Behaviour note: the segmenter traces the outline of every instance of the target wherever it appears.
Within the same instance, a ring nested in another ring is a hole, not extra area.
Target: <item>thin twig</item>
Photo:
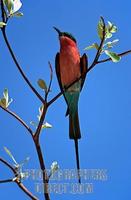
[[[19,180],[18,178],[17,180],[17,171],[14,169],[16,168],[14,168],[6,161],[2,158],[0,158],[0,162],[1,162],[7,166],[14,174],[16,178],[15,180],[14,178],[14,182],[19,186],[22,191],[26,194],[33,200],[38,200],[38,198],[33,195]]]
[[[3,0],[1,0],[0,4],[1,2],[1,14],[2,20],[5,24],[6,22],[6,18],[5,13]]]
[[[0,158],[0,162],[1,162],[7,166],[15,175],[17,174],[14,168],[6,161],[2,158]]]
[[[25,185],[20,182],[16,180],[17,181],[15,181],[21,190],[26,194],[33,200],[37,200],[39,199],[30,192],[25,186],[23,186]]]
[[[116,54],[121,57],[126,55],[131,54],[131,50],[127,50],[129,51],[126,51],[122,53]],[[104,63],[105,62],[112,61],[111,58],[106,58],[108,59],[104,59],[99,61],[98,60],[96,64]]]
[[[51,88],[53,77],[53,70],[52,66],[50,62],[48,62],[49,67],[50,71],[50,80],[49,84],[45,97],[45,101],[47,101],[47,99],[48,95],[51,90]]]
[[[19,63],[18,62],[16,57],[13,51],[9,42],[5,31],[5,27],[3,28],[1,28],[1,29],[3,36],[4,39],[6,44],[9,51],[16,66],[23,78],[26,82],[33,92],[38,98],[43,104],[45,102],[43,98],[37,91],[33,86],[29,80],[26,76]]]
[[[13,182],[13,180],[11,179],[7,179],[5,180],[0,180],[0,184],[5,183]]]
[[[11,111],[10,110],[5,108],[0,105],[0,108],[4,110],[6,112],[12,116],[16,119],[18,120],[16,121],[19,121],[28,131],[31,135],[32,136],[33,136],[33,132],[29,126],[15,113]]]

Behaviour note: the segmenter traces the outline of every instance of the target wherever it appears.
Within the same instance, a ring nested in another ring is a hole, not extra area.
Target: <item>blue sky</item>
[[[79,143],[80,159],[82,169],[107,169],[108,181],[90,181],[94,185],[94,190],[92,194],[73,194],[68,193],[63,195],[55,194],[51,194],[51,200],[63,199],[84,200],[116,200],[131,199],[131,193],[130,189],[131,181],[131,177],[130,173],[131,165],[130,157],[131,147],[130,143],[131,137],[131,80],[130,76],[131,72],[131,56],[129,55],[116,64],[109,62],[96,66],[87,76],[86,82],[80,98],[79,107],[79,114],[81,126],[82,138]],[[25,15],[19,19],[16,18],[11,20],[8,25],[7,31],[10,42],[23,69],[33,84],[42,95],[42,91],[37,87],[37,81],[40,77],[49,82],[49,74],[48,61],[51,62],[54,69],[55,55],[59,48],[59,44],[56,32],[52,28],[54,25],[64,31],[70,32],[76,37],[81,54],[85,53],[84,48],[94,42],[98,41],[96,27],[100,16],[116,24],[118,28],[118,32],[114,36],[119,39],[119,43],[114,49],[115,52],[122,52],[131,48],[130,44],[131,38],[130,20],[131,16],[130,8],[131,4],[129,0],[121,1],[91,1],[85,0],[81,1],[69,0],[65,1],[61,0],[38,2],[32,1],[23,1],[23,6],[21,10]],[[55,160],[59,163],[61,169],[73,169],[76,167],[73,141],[68,139],[68,118],[65,118],[66,105],[62,97],[50,107],[46,117],[46,121],[52,124],[53,128],[47,130],[41,134],[41,143],[45,158],[46,168],[50,168],[51,163]],[[0,33],[0,91],[1,97],[4,87],[8,88],[10,95],[14,100],[9,109],[14,111],[29,124],[31,120],[36,121],[37,119],[38,107],[41,105],[39,101],[24,82],[15,66],[3,41],[2,35]],[[25,129],[11,117],[0,109],[0,156],[11,162],[9,156],[3,151],[3,146],[7,146],[11,151],[19,163],[28,156],[30,157],[29,163],[25,165],[25,169],[38,169],[39,165],[33,142]],[[0,199],[17,199],[22,200],[27,198],[23,192],[13,183],[11,184],[4,184],[0,185]],[[11,177],[10,171],[0,163],[0,179]],[[53,84],[50,98],[59,92],[59,89],[54,70]],[[42,199],[42,194],[36,194],[34,187],[34,182],[27,180],[24,184],[30,188],[35,195]],[[90,64],[95,54],[95,50],[90,50],[88,53]]]

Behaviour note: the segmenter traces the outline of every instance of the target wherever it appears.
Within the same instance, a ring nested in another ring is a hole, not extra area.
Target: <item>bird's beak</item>
[[[54,27],[53,27],[59,35],[60,37],[62,34],[62,33],[58,28]]]

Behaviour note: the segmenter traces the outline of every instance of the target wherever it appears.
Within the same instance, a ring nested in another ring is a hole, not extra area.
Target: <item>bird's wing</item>
[[[58,79],[58,81],[61,91],[62,92],[66,102],[68,106],[68,104],[65,96],[64,91],[62,86],[61,78],[60,78],[60,62],[59,62],[59,53],[56,54],[56,58],[55,58],[55,70],[56,70],[57,79]],[[67,109],[67,110],[69,110]],[[67,112],[68,112],[68,111]]]
[[[59,57],[59,53],[56,54],[55,63],[55,67],[57,78],[61,91],[63,92],[63,89],[60,76],[60,68]]]
[[[81,75],[83,75],[82,80],[81,86],[81,90],[82,90],[86,76],[86,73],[88,69],[88,59],[86,54],[82,54],[84,55],[80,58],[80,63]]]

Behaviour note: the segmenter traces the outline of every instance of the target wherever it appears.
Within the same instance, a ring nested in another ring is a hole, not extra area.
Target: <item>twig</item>
[[[51,88],[53,77],[53,70],[52,66],[50,62],[48,62],[49,67],[50,71],[50,80],[49,84],[45,97],[45,101],[47,101],[47,99],[48,95],[51,90]]]
[[[3,0],[1,0],[0,5],[1,3],[1,16],[4,23],[6,22],[6,19],[4,7]]]
[[[7,166],[15,175],[17,174],[14,168],[6,161],[2,158],[0,158],[0,162],[1,162]]]
[[[7,179],[5,180],[0,180],[0,184],[5,183],[13,182],[13,180],[11,179]]]
[[[4,110],[6,112],[12,116],[24,126],[28,131],[31,135],[32,136],[33,136],[33,132],[29,126],[16,114],[8,109],[5,108],[0,105],[0,108]]]
[[[111,58],[106,58],[108,59],[104,59],[99,61],[98,60],[96,64],[104,63],[105,62],[112,61]],[[131,50],[129,50],[122,53],[118,54],[117,55],[121,57],[126,55],[131,54]]]
[[[7,166],[14,174],[16,178],[16,179],[13,179],[15,180],[11,182],[14,182],[18,185],[21,190],[22,188],[22,191],[26,194],[33,200],[38,200],[38,198],[33,195],[21,182],[17,179],[17,172],[9,163],[2,158],[0,158],[0,162],[1,162]]]
[[[3,36],[4,39],[6,44],[9,51],[16,66],[23,78],[26,82],[33,92],[38,98],[42,103],[44,103],[44,99],[42,97],[33,86],[29,80],[26,76],[19,63],[18,62],[16,57],[11,47],[9,42],[5,31],[5,27],[3,28],[1,28],[1,29]]]

